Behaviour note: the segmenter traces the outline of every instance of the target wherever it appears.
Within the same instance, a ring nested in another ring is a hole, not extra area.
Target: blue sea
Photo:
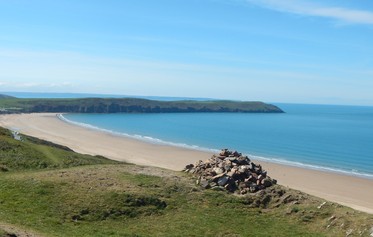
[[[153,114],[66,114],[62,117],[67,120],[80,125],[103,130],[155,143],[160,143],[211,151],[216,151],[222,148],[227,148],[241,152],[259,160],[263,160],[290,165],[342,173],[369,178],[373,178],[373,107],[321,105],[276,104],[287,113],[281,114],[215,113],[175,113]]]

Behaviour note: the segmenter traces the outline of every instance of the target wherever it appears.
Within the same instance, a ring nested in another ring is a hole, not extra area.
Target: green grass
[[[0,194],[1,206],[0,220],[34,229],[43,234],[54,236],[123,236],[136,234],[140,236],[238,236],[324,236],[320,233],[311,233],[309,229],[292,220],[277,217],[276,212],[261,213],[259,209],[250,207],[242,203],[240,199],[224,193],[197,190],[193,191],[186,183],[176,181],[171,178],[164,178],[142,175],[128,173],[128,165],[116,166],[107,165],[103,167],[94,166],[75,168],[58,172],[50,171],[7,174],[1,178],[0,190],[5,190]]]
[[[71,151],[67,148],[62,146],[31,137],[22,135],[23,142],[13,139],[9,131],[2,128],[0,128],[0,172],[23,170],[46,169],[50,169],[71,167],[83,165],[102,164],[106,164],[115,163],[115,162],[101,157],[97,157],[75,153]]]
[[[104,165],[84,166],[65,169],[41,171],[7,173],[0,176],[0,208],[0,220],[34,230],[47,236],[136,236],[195,236],[345,236],[345,232],[351,227],[356,231],[366,231],[372,221],[372,217],[335,204],[328,203],[323,209],[316,208],[322,201],[288,189],[285,194],[293,195],[295,200],[299,200],[300,204],[282,204],[277,207],[278,200],[272,199],[267,208],[255,207],[255,200],[259,198],[241,198],[222,192],[207,191],[196,188],[188,177],[172,172],[167,176],[162,177],[142,174],[142,170],[147,169],[131,165]],[[338,221],[330,227],[328,220],[332,215],[337,216]]]
[[[5,237],[8,233],[5,231],[1,229],[0,230],[0,237]]]
[[[244,197],[235,196],[227,193],[201,189],[195,185],[194,179],[184,173],[109,161],[103,158],[77,154],[51,143],[26,138],[23,142],[12,140],[7,130],[0,130],[0,141],[6,141],[5,154],[22,158],[17,161],[13,161],[1,152],[0,161],[10,167],[8,172],[0,172],[0,223],[5,223],[46,236],[267,236],[346,236],[346,231],[353,230],[353,236],[369,236],[369,230],[373,224],[373,217],[333,203],[328,203],[320,209],[316,208],[324,201],[299,192],[275,186],[267,191]],[[38,165],[41,161],[48,165],[42,168]],[[0,236],[6,232],[0,230]]]

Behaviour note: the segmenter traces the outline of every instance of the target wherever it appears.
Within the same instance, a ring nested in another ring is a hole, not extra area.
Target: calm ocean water
[[[180,113],[162,114],[65,114],[64,118],[84,126],[89,126],[152,142],[169,144],[199,149],[217,150],[223,148],[234,149],[256,158],[280,163],[317,169],[333,171],[373,178],[373,107],[343,106],[314,105],[276,104],[286,112],[285,114],[206,113],[192,113],[184,114]]]

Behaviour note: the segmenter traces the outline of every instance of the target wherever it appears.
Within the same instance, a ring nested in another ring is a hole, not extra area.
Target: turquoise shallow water
[[[281,114],[208,113],[134,114],[66,114],[63,118],[81,125],[93,127],[152,142],[163,143],[200,149],[217,150],[221,148],[234,149],[257,158],[285,164],[352,174],[369,178],[373,178],[373,107],[313,105],[276,104],[287,113]]]

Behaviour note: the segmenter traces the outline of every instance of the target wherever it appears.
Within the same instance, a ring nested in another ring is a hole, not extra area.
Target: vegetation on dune
[[[0,127],[0,172],[19,170],[29,170],[53,168],[63,168],[83,165],[98,164],[105,164],[116,163],[113,161],[100,157],[78,154],[66,147],[25,135],[21,136],[23,142],[13,139],[11,132],[8,130]]]
[[[205,190],[195,185],[195,181],[189,174],[150,167],[145,167],[111,161],[104,158],[78,154],[53,144],[28,138],[21,141],[14,140],[6,129],[0,129],[0,141],[6,141],[5,152],[1,151],[0,164],[9,166],[8,172],[0,172],[0,223],[8,223],[21,229],[30,229],[43,236],[267,236],[353,236],[369,236],[373,221],[372,215],[364,214],[345,207],[316,198],[305,194],[276,185],[257,193],[243,196],[235,196],[222,191]],[[42,161],[48,163],[48,167],[41,167],[26,159]],[[78,162],[65,164],[68,156],[73,156]],[[0,225],[0,235],[6,235],[7,230],[1,231]]]
[[[7,95],[1,94],[0,95],[0,99],[6,99],[15,98],[15,97]]]
[[[250,102],[228,101],[219,100],[213,101],[159,101],[134,98],[124,98],[120,99],[116,98],[94,98],[72,99],[24,99],[12,98],[10,99],[4,99],[0,100],[0,108],[3,113],[32,112],[62,112],[85,113],[157,113],[180,112],[235,112],[258,113],[281,113],[284,111],[273,105],[260,102]]]

